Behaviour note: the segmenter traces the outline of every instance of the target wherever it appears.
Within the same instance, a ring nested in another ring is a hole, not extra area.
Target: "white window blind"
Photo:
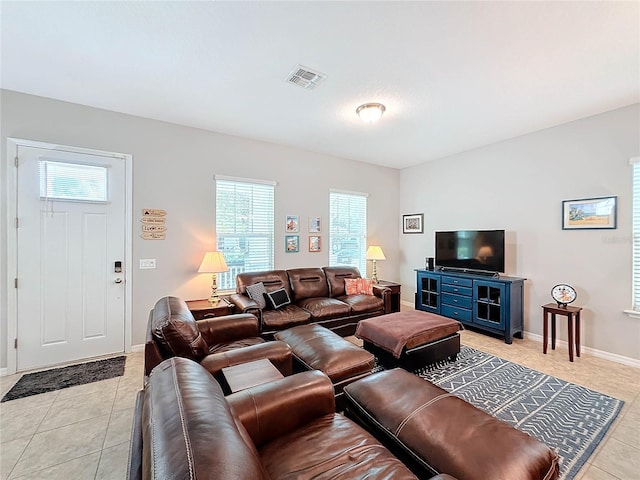
[[[236,288],[236,277],[237,273],[272,270],[274,266],[274,185],[263,182],[257,182],[222,179],[216,178],[216,221],[217,247],[224,255],[229,271],[218,275],[218,288],[225,290]]]
[[[69,163],[44,159],[39,159],[40,198],[75,201],[92,202],[108,202],[108,167],[103,166]]]
[[[633,188],[632,225],[633,250],[632,254],[633,264],[633,310],[640,313],[640,157],[634,157],[631,161],[633,172]]]
[[[366,276],[366,228],[367,206],[367,195],[354,193],[330,191],[330,200],[329,245],[330,245],[329,260],[330,266],[346,265],[358,267],[362,276]]]

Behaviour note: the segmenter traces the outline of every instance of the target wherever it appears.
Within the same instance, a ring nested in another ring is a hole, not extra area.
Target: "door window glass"
[[[108,202],[108,167],[104,166],[88,165],[46,160],[40,160],[39,164],[40,184],[40,198],[92,202]]]

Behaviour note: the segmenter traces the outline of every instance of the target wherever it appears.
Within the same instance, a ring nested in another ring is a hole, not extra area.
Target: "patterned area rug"
[[[24,375],[0,401],[0,403],[16,399],[98,381],[104,380],[123,375],[126,357],[121,356],[112,358],[47,370]]]
[[[560,457],[560,479],[572,480],[595,449],[618,414],[624,402],[611,397],[539,372],[463,345],[455,363],[445,362],[426,369],[419,370],[415,373],[492,415],[531,435],[555,450]]]

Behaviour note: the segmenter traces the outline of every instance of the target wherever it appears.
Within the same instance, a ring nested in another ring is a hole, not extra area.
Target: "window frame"
[[[631,262],[632,268],[632,285],[631,309],[624,312],[635,318],[640,318],[640,156],[629,158],[629,163],[632,168],[631,176],[632,178],[632,216],[631,220],[632,242]]]
[[[360,272],[362,278],[366,277],[367,259],[366,261],[367,238],[368,202],[369,194],[364,192],[357,192],[334,189],[329,189],[329,221],[328,225],[329,239],[328,245],[329,251],[329,266],[356,266]],[[341,235],[336,232],[336,226],[334,225],[335,217],[333,210],[334,196],[341,196],[349,201],[359,199],[363,200],[362,217],[360,220],[362,227],[362,231],[348,231]],[[354,264],[353,257],[349,257],[348,262],[338,262],[338,252],[343,251],[349,251],[351,254],[353,250],[358,250],[357,264]],[[350,245],[343,249],[345,241]],[[335,238],[338,234],[340,238]]]
[[[247,272],[266,271],[273,270],[275,265],[275,181],[215,175],[215,189],[216,207],[215,211],[216,239],[216,248],[224,254],[229,271],[218,275],[218,285],[221,291],[235,291],[237,274]],[[235,204],[241,194],[250,198],[249,213],[246,214],[251,220],[250,230],[246,231],[238,231],[238,224],[234,222],[233,227],[234,232],[227,231],[229,226],[223,226],[224,217],[230,215],[238,216],[238,208]],[[221,204],[219,195],[224,193],[221,188],[234,188],[234,212],[220,212]],[[255,262],[246,269],[247,255],[250,251],[251,240],[262,242],[266,240],[265,254],[249,255],[249,260]],[[242,256],[242,265],[238,265],[232,254],[232,245],[237,243],[239,251],[235,252],[238,256]],[[266,208],[266,211],[255,212],[256,207]],[[254,213],[261,216],[258,222],[253,217]],[[263,198],[259,203],[255,202],[258,198]]]

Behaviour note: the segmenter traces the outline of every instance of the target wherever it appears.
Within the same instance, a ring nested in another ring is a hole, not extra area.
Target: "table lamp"
[[[210,305],[217,305],[219,298],[217,292],[217,273],[227,272],[229,269],[222,253],[218,251],[207,252],[206,253],[198,270],[199,273],[212,273],[212,289],[209,301]]]
[[[369,246],[366,252],[366,260],[372,260],[372,279],[373,283],[378,284],[379,282],[377,276],[376,260],[387,260],[380,246],[373,245]]]

